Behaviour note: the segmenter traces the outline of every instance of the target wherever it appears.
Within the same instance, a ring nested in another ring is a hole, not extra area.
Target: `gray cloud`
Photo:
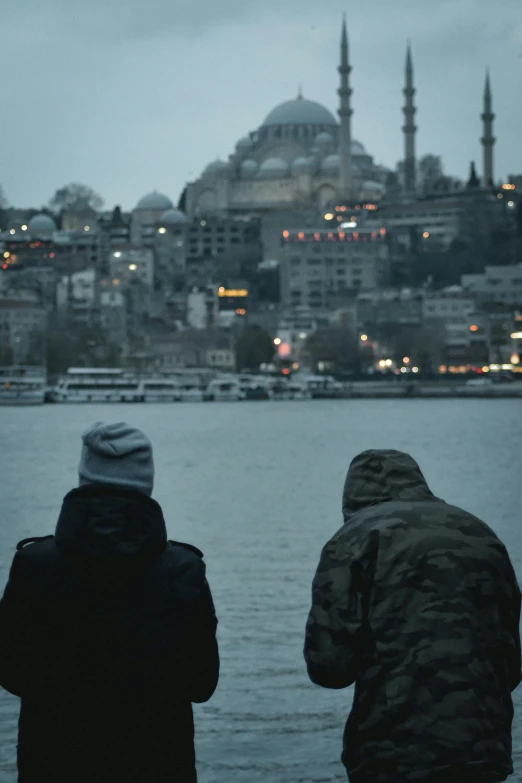
[[[0,167],[3,186],[12,204],[43,204],[57,187],[71,180],[84,181],[103,193],[108,205],[118,202],[128,209],[145,192],[157,186],[176,199],[186,180],[195,177],[210,159],[228,156],[239,136],[257,127],[274,104],[293,96],[302,81],[306,95],[335,111],[339,30],[342,12],[347,11],[353,72],[355,134],[379,161],[393,166],[402,154],[402,83],[406,38],[412,38],[418,94],[418,151],[441,153],[448,171],[464,176],[472,158],[480,164],[480,114],[485,67],[491,66],[497,124],[497,172],[522,171],[519,130],[522,125],[522,7],[519,0],[506,0],[493,4],[484,0],[378,0],[364,5],[331,0],[327,10],[315,0],[256,1],[224,0],[197,4],[192,0],[112,0],[108,9],[106,0],[46,0],[3,0],[3,42],[0,65],[5,79]]]

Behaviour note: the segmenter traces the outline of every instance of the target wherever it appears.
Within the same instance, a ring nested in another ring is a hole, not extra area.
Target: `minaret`
[[[405,87],[403,91],[405,98],[405,104],[403,110],[405,118],[405,123],[403,127],[405,148],[404,161],[404,188],[407,193],[414,193],[416,189],[416,170],[415,147],[415,134],[417,129],[415,125],[415,117],[416,109],[414,105],[414,96],[416,91],[414,87],[413,68],[410,44],[408,43],[407,50],[405,74]]]
[[[483,123],[483,136],[481,140],[483,147],[483,186],[488,187],[492,186],[494,177],[493,154],[493,150],[496,139],[493,134],[493,123],[495,116],[492,110],[492,101],[489,70],[488,68],[486,75],[484,94],[484,110],[481,116]]]
[[[339,148],[340,164],[340,195],[342,199],[351,200],[353,188],[352,177],[351,132],[351,117],[353,112],[350,106],[352,91],[349,86],[349,77],[351,70],[348,53],[348,38],[346,24],[346,17],[344,17],[342,26],[341,47],[341,61],[338,69],[340,76],[340,86],[338,90],[340,101],[338,112],[340,119]]]

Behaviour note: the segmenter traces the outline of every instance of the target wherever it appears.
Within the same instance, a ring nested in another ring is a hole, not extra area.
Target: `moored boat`
[[[57,384],[50,392],[50,398],[52,402],[82,403],[97,402],[138,402],[142,400],[141,382],[136,374],[119,368],[69,368],[65,376],[61,376]]]
[[[44,402],[46,386],[46,371],[44,367],[32,366],[15,365],[0,367],[0,405],[38,405]]]

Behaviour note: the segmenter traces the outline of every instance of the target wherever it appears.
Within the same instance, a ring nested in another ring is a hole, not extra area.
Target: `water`
[[[522,526],[519,501],[521,421],[519,400],[473,400],[354,400],[295,402],[85,406],[49,406],[27,409],[0,409],[0,475],[1,479],[0,590],[5,582],[16,542],[26,536],[53,533],[62,497],[75,484],[81,430],[95,420],[126,420],[149,433],[155,449],[156,483],[154,495],[164,509],[170,538],[192,542],[204,551],[218,615],[222,674],[216,694],[208,704],[195,706],[199,783],[323,783],[346,780],[340,760],[342,728],[352,703],[353,688],[335,692],[320,689],[308,682],[302,655],[305,622],[309,606],[311,581],[323,543],[341,526],[341,492],[347,466],[354,455],[367,448],[396,448],[408,451],[420,462],[434,493],[485,518],[506,544],[520,583],[522,579]],[[13,783],[18,709],[19,700],[0,692],[0,781]],[[522,686],[514,693],[515,719],[513,729],[515,774],[508,780],[522,783]]]

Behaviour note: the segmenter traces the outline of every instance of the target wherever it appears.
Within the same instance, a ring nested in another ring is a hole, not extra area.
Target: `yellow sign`
[[[227,289],[220,287],[218,291],[219,297],[248,297],[248,289]]]

